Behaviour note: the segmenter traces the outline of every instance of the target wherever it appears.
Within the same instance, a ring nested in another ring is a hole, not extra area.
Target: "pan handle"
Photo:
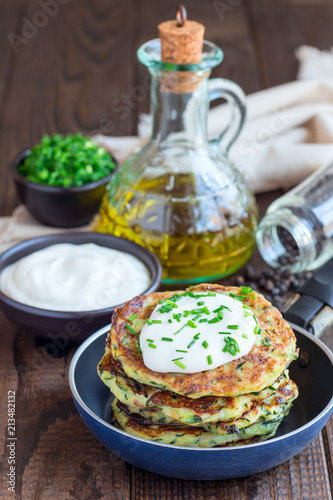
[[[320,337],[323,332],[333,326],[333,258],[327,264],[320,269],[302,286],[294,297],[293,302],[288,309],[284,312],[284,316],[287,320],[296,324],[312,332],[316,337]]]

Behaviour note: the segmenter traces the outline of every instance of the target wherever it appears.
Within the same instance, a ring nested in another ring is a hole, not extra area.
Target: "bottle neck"
[[[207,70],[204,74],[197,72],[181,72],[151,71],[152,80],[151,91],[151,111],[153,119],[152,134],[152,138],[157,140],[161,143],[172,142],[176,145],[186,144],[187,147],[196,148],[207,140],[207,132],[208,92],[207,85],[209,73]]]

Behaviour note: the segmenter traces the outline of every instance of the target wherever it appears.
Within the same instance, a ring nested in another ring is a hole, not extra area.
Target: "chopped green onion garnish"
[[[252,315],[250,312],[246,312],[245,310],[244,317],[248,317]]]
[[[251,287],[241,286],[240,291],[241,289],[241,292],[247,295],[252,292],[252,288]]]
[[[205,302],[203,301],[201,301],[196,304],[199,306],[204,306]]]
[[[185,365],[179,361],[177,360],[175,360],[174,363],[179,367],[182,369],[186,369],[186,365]]]
[[[192,320],[194,321],[198,320],[201,316],[201,314],[197,314],[195,317],[194,316]]]
[[[172,301],[175,302],[181,299],[183,297],[180,295],[175,295],[173,296],[172,297]]]
[[[131,325],[127,324],[124,326],[134,335],[138,334],[137,333],[132,327]]]
[[[137,314],[132,314],[128,319],[129,321],[133,321],[137,316]]]
[[[224,332],[222,331],[217,333],[225,335],[230,335],[230,332]]]
[[[230,329],[235,330],[239,329],[239,325],[227,325],[227,328]]]
[[[200,319],[199,322],[200,323],[207,322],[208,321],[207,318],[202,318],[204,319]]]
[[[168,323],[172,323],[172,320],[170,319],[168,319]]]
[[[178,334],[185,326],[187,326],[185,323],[179,330],[174,333],[174,335]]]
[[[259,326],[258,320],[257,319],[255,315],[253,315],[253,317],[257,325]]]
[[[240,297],[230,292],[229,295],[230,296],[235,299],[241,302],[244,300]]]
[[[201,332],[197,333],[196,336],[195,334],[193,338],[196,340],[198,340],[200,335],[201,335]]]
[[[154,340],[152,339],[146,339],[147,342],[152,342],[153,344]]]
[[[179,358],[175,358],[171,360],[172,362],[183,359],[183,357],[177,357]]]
[[[188,320],[187,323],[187,325],[191,327],[192,328],[197,328],[197,326],[192,320]]]
[[[181,313],[175,314],[177,313],[173,313],[173,318],[176,319],[177,322],[180,322],[180,319],[182,315]]]
[[[215,318],[214,318],[208,321],[209,324],[216,323],[220,321],[217,317]]]
[[[166,302],[166,299],[161,299],[159,302],[159,304],[162,304]]]
[[[149,325],[153,324],[152,323],[152,321],[148,319],[147,318],[146,323]]]
[[[203,347],[206,349],[210,346],[209,345],[205,340],[202,342]]]
[[[185,350],[180,350],[176,349],[176,353],[177,352],[187,353],[189,351]]]
[[[242,337],[247,339],[249,337],[245,334],[242,334]]]
[[[163,322],[160,320],[151,320],[151,323],[154,324],[160,324]]]
[[[223,320],[223,313],[224,312],[220,311],[217,313],[217,317],[220,321]]]
[[[171,338],[166,337],[162,337],[161,339],[162,341],[173,342],[173,339]]]
[[[148,346],[152,348],[156,349],[157,346],[151,343],[149,343]]]
[[[245,304],[243,304],[243,309],[247,309],[251,311],[252,311],[252,308],[249,306]]]
[[[254,330],[254,334],[259,335],[261,334],[262,330],[257,324]]]
[[[178,308],[178,305],[174,302],[169,299],[167,299],[166,302],[166,304],[170,305],[174,308]]]
[[[185,310],[183,314],[185,318],[186,317],[190,314],[190,311],[186,310]]]
[[[208,366],[209,365],[213,364],[212,357],[213,356],[209,355],[207,357]]]
[[[191,346],[195,344],[195,340],[192,340],[188,346],[187,345],[188,350],[190,347],[193,347]]]

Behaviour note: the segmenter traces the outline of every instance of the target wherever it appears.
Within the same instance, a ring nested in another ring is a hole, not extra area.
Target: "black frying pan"
[[[267,441],[250,445],[227,448],[199,449],[172,446],[141,439],[113,427],[110,423],[110,405],[112,397],[109,390],[98,377],[96,367],[103,354],[108,327],[96,332],[77,350],[70,367],[69,380],[74,401],[80,414],[88,427],[102,444],[121,458],[141,468],[165,475],[187,479],[225,479],[245,476],[266,470],[282,463],[298,453],[314,439],[325,425],[333,411],[333,355],[329,349],[311,333],[303,328],[291,323],[296,335],[300,353],[299,359],[290,365],[290,375],[299,387],[300,394],[288,415],[281,424],[275,437]],[[297,321],[318,335],[333,318],[333,292],[333,259],[327,266],[317,273],[301,290],[297,300],[284,316],[290,321]]]

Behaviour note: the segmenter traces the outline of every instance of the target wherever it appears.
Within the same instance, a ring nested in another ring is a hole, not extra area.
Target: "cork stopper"
[[[159,36],[161,41],[161,58],[163,62],[182,64],[199,63],[201,60],[205,26],[197,22],[187,20],[187,14],[184,5],[179,5],[176,10],[176,19],[172,20],[166,21],[158,25]]]
[[[185,7],[180,4],[176,10],[176,19],[172,20],[166,21],[158,25],[159,36],[161,41],[161,61],[176,64],[196,64],[201,62],[203,46],[203,41],[205,26],[197,22],[187,20],[187,15]],[[162,90],[177,93],[186,93],[193,92],[202,77],[198,77],[195,72],[166,72],[165,77],[162,83]]]

